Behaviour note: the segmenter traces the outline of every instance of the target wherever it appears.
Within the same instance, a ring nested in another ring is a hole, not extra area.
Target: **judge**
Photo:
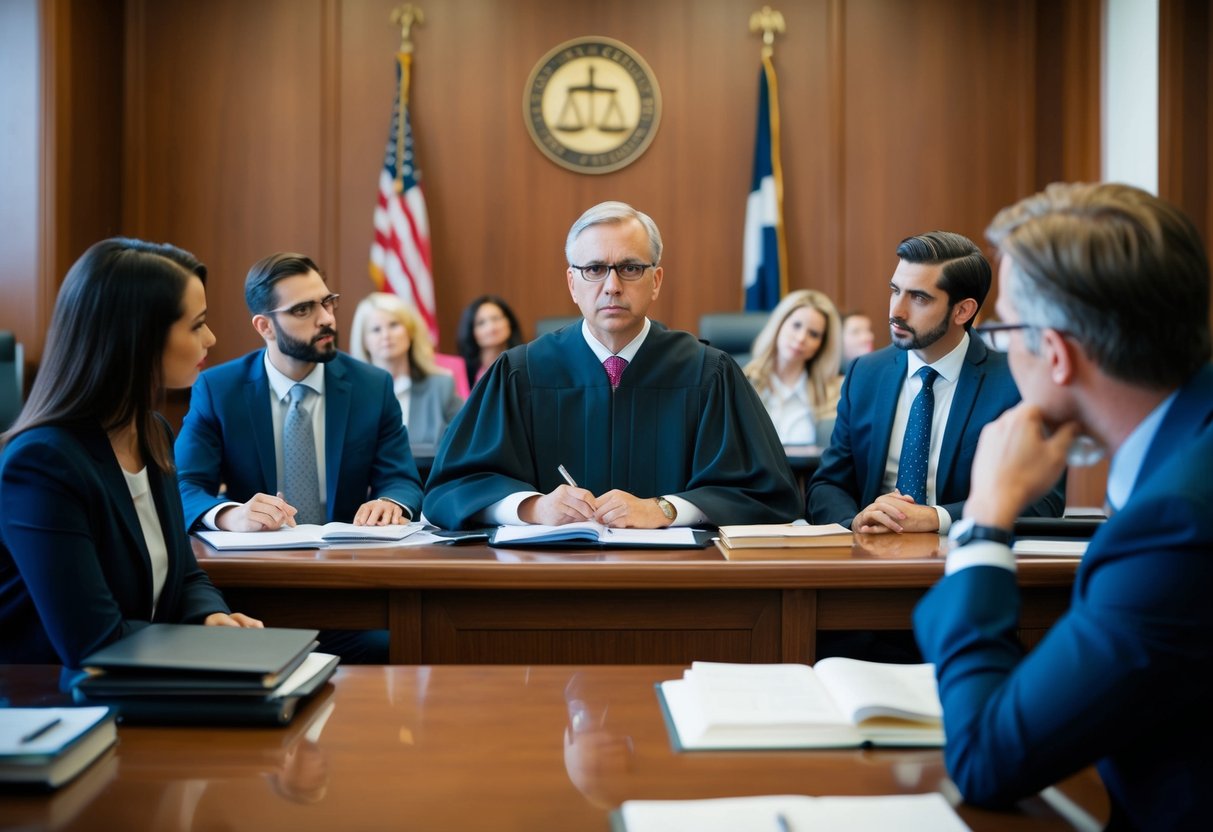
[[[435,461],[424,503],[426,518],[448,529],[490,524],[560,524],[593,519],[613,527],[656,528],[678,525],[784,522],[799,516],[798,492],[781,444],[761,402],[731,357],[684,332],[672,331],[645,316],[663,284],[661,236],[652,218],[621,202],[605,202],[590,209],[573,224],[566,241],[567,288],[585,319],[506,352],[488,371],[446,433]]]

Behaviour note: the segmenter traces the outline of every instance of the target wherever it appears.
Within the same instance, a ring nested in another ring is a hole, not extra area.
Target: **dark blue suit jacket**
[[[149,482],[168,554],[168,574],[153,618],[151,561],[127,483],[106,434],[97,426],[81,427],[39,427],[21,433],[6,446],[0,466],[0,608],[0,662],[61,663],[73,667],[97,649],[145,626],[150,622],[200,623],[211,613],[229,611],[221,596],[197,564],[188,539],[174,476],[148,465]]]
[[[856,360],[844,381],[832,438],[808,487],[806,513],[811,523],[841,523],[849,528],[855,515],[883,493],[882,483],[897,403],[907,372],[907,352],[891,346]],[[987,349],[980,339],[972,335],[957,384],[942,443],[936,477],[936,503],[946,509],[954,520],[960,517],[970,489],[971,467],[982,428],[1021,400],[1003,353]],[[1025,513],[1029,515],[1061,516],[1064,505],[1064,481]]]
[[[1158,430],[1129,501],[1093,537],[1076,577],[1070,609],[1026,658],[1016,638],[1018,591],[1014,573],[992,566],[972,566],[945,578],[926,596],[915,611],[915,629],[924,657],[936,663],[947,737],[946,756],[949,773],[969,803],[1000,805],[1030,794],[1096,761],[1113,803],[1114,822],[1128,820],[1134,829],[1207,829],[1208,799],[1204,790],[1213,779],[1213,723],[1207,713],[1213,694],[1213,607],[1209,596],[1213,583],[1213,485],[1208,469],[1213,456],[1213,368],[1206,367],[1184,387]]]
[[[275,494],[278,489],[269,381],[264,366],[263,349],[201,373],[192,390],[190,408],[176,443],[180,490],[188,527],[193,528],[212,507],[226,501],[245,502],[257,493]],[[324,366],[326,504],[328,521],[351,522],[360,506],[369,499],[387,497],[407,507],[415,520],[419,517],[422,489],[389,373],[340,353]],[[226,486],[225,497],[219,494],[221,484]]]

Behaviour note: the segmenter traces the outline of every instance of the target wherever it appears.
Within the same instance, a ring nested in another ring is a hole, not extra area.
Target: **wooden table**
[[[670,747],[653,690],[653,683],[681,675],[682,666],[612,667],[356,667],[340,669],[333,682],[285,729],[248,729],[120,727],[118,748],[52,796],[0,794],[0,825],[32,830],[226,830],[251,832],[325,830],[608,830],[608,813],[626,799],[682,799],[760,794],[887,794],[947,790],[940,750],[674,753]],[[959,813],[973,830],[1058,830],[1071,828],[1038,797],[1007,814],[960,806]],[[0,667],[0,693],[16,704],[58,704],[56,668]],[[1099,781],[1090,770],[1066,784],[1065,793],[1103,820],[1108,806]]]
[[[587,664],[688,663],[695,660],[813,663],[819,631],[909,629],[912,606],[944,573],[940,538],[934,534],[858,535],[854,547],[807,551],[803,560],[730,562],[716,550],[612,551],[507,550],[479,546],[220,552],[195,539],[195,555],[234,609],[254,615],[272,625],[329,628],[387,628],[391,634],[391,662],[409,664]],[[1077,558],[1023,558],[1018,579],[1023,592],[1021,637],[1031,645],[1067,609]]]

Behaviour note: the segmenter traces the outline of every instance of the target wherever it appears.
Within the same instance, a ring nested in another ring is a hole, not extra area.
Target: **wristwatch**
[[[984,540],[1003,544],[1009,547],[1013,544],[1014,536],[1011,530],[993,526],[979,525],[971,518],[965,518],[952,525],[948,537],[950,550],[959,548],[971,542]]]
[[[676,520],[677,514],[677,510],[671,502],[663,497],[654,498],[658,506],[668,521],[672,523]]]

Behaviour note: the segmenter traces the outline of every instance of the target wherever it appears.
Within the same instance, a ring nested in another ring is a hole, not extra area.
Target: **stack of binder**
[[[334,672],[339,657],[315,651],[317,630],[277,628],[255,629],[166,624],[153,624],[92,654],[81,663],[85,673],[72,687],[77,703],[114,707],[123,722],[174,724],[288,724],[302,700],[316,692]]]

